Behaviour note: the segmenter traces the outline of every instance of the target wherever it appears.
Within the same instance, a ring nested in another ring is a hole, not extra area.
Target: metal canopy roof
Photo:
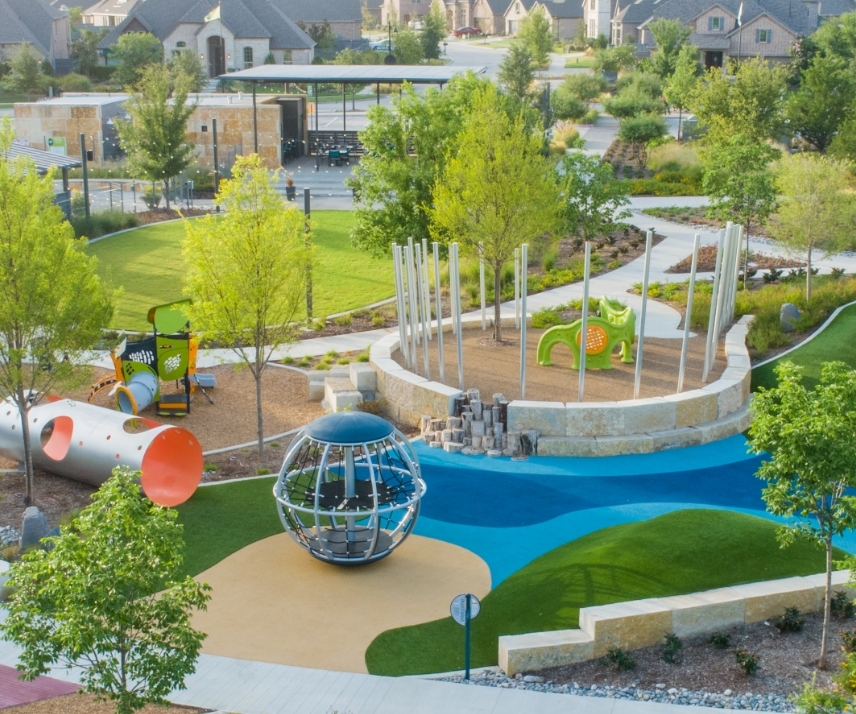
[[[406,81],[415,84],[439,84],[446,83],[456,74],[472,71],[476,74],[483,74],[487,69],[483,66],[473,66],[451,65],[445,66],[381,65],[264,65],[220,76],[220,79],[237,80],[254,82],[335,83],[402,83]]]
[[[34,162],[39,173],[44,173],[48,171],[50,167],[56,167],[59,169],[67,169],[79,167],[82,165],[80,160],[75,159],[24,145],[13,143],[5,154],[4,158],[8,160],[20,156],[25,156],[29,158]]]
[[[364,412],[335,412],[318,418],[305,427],[305,433],[311,438],[319,442],[345,445],[371,442],[375,442],[390,436],[395,428],[387,421],[381,417]]]

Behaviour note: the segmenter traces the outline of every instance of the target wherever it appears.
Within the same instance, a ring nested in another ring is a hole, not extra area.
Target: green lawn
[[[583,55],[584,56],[573,57],[567,58],[565,64],[565,68],[589,68],[593,67],[595,61],[595,57]]]
[[[841,312],[831,324],[812,340],[781,358],[752,370],[752,389],[756,390],[759,386],[769,388],[776,386],[775,367],[779,362],[787,360],[804,367],[804,374],[807,386],[814,386],[819,380],[822,363],[826,361],[841,360],[856,370],[856,352],[851,348],[856,342],[856,305],[852,305]]]
[[[776,523],[728,511],[688,510],[664,515],[651,520],[618,526],[596,532],[551,551],[511,576],[486,596],[472,630],[472,667],[496,665],[499,635],[577,628],[579,607],[693,592],[735,584],[822,572],[825,564],[822,551],[802,541],[782,550],[775,539]],[[370,673],[397,676],[463,669],[463,629],[448,618],[419,625],[390,630],[377,637],[366,651],[366,662]]]
[[[114,286],[123,288],[111,327],[133,330],[148,330],[145,317],[150,307],[182,298],[185,267],[181,252],[181,241],[184,235],[183,223],[174,222],[143,227],[93,244],[87,250],[99,258],[102,277],[108,277]],[[353,213],[348,211],[316,211],[312,213],[315,259],[313,279],[314,316],[321,316],[357,308],[389,297],[395,294],[391,261],[376,259],[355,250],[350,244],[349,234],[354,222]]]

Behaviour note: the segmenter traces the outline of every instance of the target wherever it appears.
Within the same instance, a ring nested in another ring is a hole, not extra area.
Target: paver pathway
[[[78,684],[49,677],[41,676],[32,681],[23,681],[18,678],[18,673],[14,667],[0,664],[0,709],[73,693],[79,689]]]

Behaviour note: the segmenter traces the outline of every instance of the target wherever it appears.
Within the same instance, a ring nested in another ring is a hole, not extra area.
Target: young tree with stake
[[[495,86],[487,84],[475,98],[473,109],[461,134],[459,153],[448,161],[445,171],[438,179],[434,189],[434,206],[431,212],[432,234],[436,240],[447,243],[457,239],[469,254],[481,257],[494,272],[494,341],[502,344],[500,312],[502,266],[513,258],[514,250],[526,241],[537,241],[556,226],[559,201],[551,167],[541,156],[542,138],[526,127],[523,117],[510,118],[504,108],[502,98]]]
[[[183,251],[188,266],[187,293],[194,301],[190,309],[190,320],[204,335],[223,343],[235,352],[250,370],[255,381],[259,461],[264,457],[264,438],[262,398],[262,377],[277,348],[291,341],[304,305],[305,273],[308,257],[304,229],[304,214],[293,204],[288,203],[275,191],[277,177],[270,174],[256,154],[238,158],[233,169],[233,179],[222,181],[215,203],[225,209],[226,215],[221,218],[210,217],[187,222]]]
[[[53,172],[40,177],[33,162],[25,158],[4,159],[14,137],[10,120],[6,117],[0,126],[0,399],[9,400],[19,412],[25,457],[26,487],[25,504],[33,505],[35,496],[34,476],[31,452],[31,430],[30,408],[52,389],[70,386],[86,378],[85,370],[81,369],[82,355],[96,344],[112,315],[111,295],[97,276],[97,259],[84,254],[85,239],[78,240],[59,207],[54,204]]]
[[[759,389],[751,405],[753,419],[749,434],[750,449],[758,454],[769,453],[771,457],[762,464],[756,475],[768,483],[762,495],[770,513],[790,520],[777,534],[783,547],[798,537],[805,537],[821,545],[826,552],[826,586],[824,602],[824,620],[819,665],[822,670],[826,662],[832,591],[833,539],[856,526],[856,498],[852,494],[856,482],[856,372],[840,361],[823,364],[820,383],[811,391],[802,383],[802,369],[786,361],[775,369],[779,385],[772,389]]]

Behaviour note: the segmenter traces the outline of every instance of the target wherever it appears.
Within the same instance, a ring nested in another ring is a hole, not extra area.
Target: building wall
[[[382,20],[382,24],[387,24],[391,17],[401,23],[408,22],[412,19],[426,15],[430,11],[431,0],[388,0],[381,10]]]
[[[53,137],[62,137],[66,138],[67,154],[71,157],[80,157],[80,133],[85,134],[87,147],[94,152],[94,163],[101,163],[103,159],[101,141],[102,106],[90,106],[56,105],[49,102],[39,102],[14,104],[14,123],[17,138],[27,140],[32,147],[47,150],[46,139]]]
[[[702,14],[696,19],[694,31],[701,34],[725,34],[733,30],[736,25],[736,18],[720,7],[715,7]],[[724,18],[724,29],[718,31],[709,29],[709,17],[720,17]]]
[[[182,49],[177,46],[177,42],[185,42],[185,49],[195,52],[197,55],[206,53],[206,48],[204,40],[200,45],[196,33],[200,25],[192,24],[179,24],[174,29],[163,41],[164,55],[168,60],[171,57],[174,51]]]
[[[763,58],[782,59],[789,57],[789,49],[796,39],[794,34],[768,17],[763,16],[744,24],[742,28],[742,43],[740,37],[741,33],[737,32],[731,37],[730,56],[745,58],[756,56]],[[756,29],[772,30],[771,43],[756,43]]]
[[[235,39],[231,30],[218,19],[208,23],[201,29],[196,37],[196,46],[205,68],[208,69],[208,51],[207,42],[209,37],[216,36],[222,36],[224,40],[225,51],[227,56],[226,63],[227,68],[232,67],[232,60],[227,59],[230,55],[234,60],[235,54]]]
[[[347,40],[358,40],[361,38],[362,28],[361,20],[353,20],[355,21],[343,22],[331,22],[330,25],[333,32],[338,36]]]
[[[240,70],[263,65],[265,58],[270,52],[269,46],[270,44],[269,39],[258,39],[236,38],[233,40],[234,50],[231,60],[227,59],[227,66],[236,70]],[[244,51],[246,47],[252,49],[252,65],[245,65],[244,56]]]
[[[473,6],[472,13],[473,24],[479,27],[484,32],[491,34],[502,34],[505,30],[505,23],[503,15],[494,15],[488,3],[484,0],[476,0]]]
[[[53,46],[50,51],[52,55],[51,60],[70,58],[71,38],[71,29],[69,17],[67,15],[53,20],[52,35],[52,40]]]
[[[515,0],[507,10],[505,14],[505,30],[507,34],[511,35],[515,34],[520,28],[520,24],[524,19],[528,17],[528,13],[523,3]]]
[[[562,40],[569,40],[574,38],[577,34],[579,25],[583,20],[579,18],[560,18],[553,21],[553,27],[555,35]]]

